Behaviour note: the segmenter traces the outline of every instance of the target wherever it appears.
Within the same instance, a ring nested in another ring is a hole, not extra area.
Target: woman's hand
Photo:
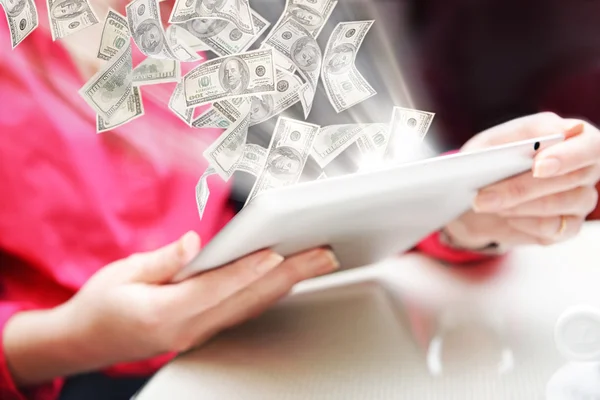
[[[453,245],[466,249],[479,249],[495,242],[505,248],[523,244],[535,244],[548,245],[571,238],[579,232],[586,216],[594,210],[598,201],[598,194],[594,186],[600,179],[600,132],[593,126],[583,121],[570,119],[563,119],[552,113],[541,113],[508,122],[481,133],[469,141],[461,151],[467,151],[554,134],[565,134],[568,140],[541,150],[537,156],[532,171],[493,185],[479,192],[472,209],[444,229]]]
[[[202,343],[218,332],[257,315],[288,293],[291,288],[300,281],[330,272],[337,268],[337,262],[330,250],[318,249],[285,259],[271,251],[261,251],[224,267],[211,271],[172,285],[171,280],[199,251],[199,237],[193,233],[188,233],[175,243],[153,252],[134,255],[109,265],[98,272],[70,301],[51,311],[24,312],[13,316],[5,330],[5,351],[16,381],[23,385],[42,382],[48,379],[101,368],[117,363],[144,359],[167,352],[182,352]],[[44,335],[39,334],[39,329],[44,329]]]

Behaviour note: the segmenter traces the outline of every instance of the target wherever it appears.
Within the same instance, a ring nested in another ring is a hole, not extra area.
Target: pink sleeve
[[[57,399],[62,385],[62,379],[57,379],[50,383],[33,388],[23,389],[17,388],[9,370],[5,356],[4,349],[4,341],[0,340],[0,399],[5,400],[25,400],[33,398],[37,400],[53,400]],[[12,316],[21,311],[30,308],[24,304],[18,303],[0,301],[0,339],[3,339],[3,333],[5,325]]]

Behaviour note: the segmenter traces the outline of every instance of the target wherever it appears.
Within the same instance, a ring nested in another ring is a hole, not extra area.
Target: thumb
[[[133,266],[134,273],[133,280],[139,282],[154,284],[162,284],[170,282],[179,271],[197,255],[200,250],[200,238],[195,232],[190,231],[174,242],[153,252],[143,253],[132,257],[132,262],[137,264]]]

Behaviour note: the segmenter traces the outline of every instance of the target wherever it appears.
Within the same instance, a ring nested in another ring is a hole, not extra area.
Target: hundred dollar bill
[[[228,98],[271,93],[276,92],[275,72],[272,49],[258,50],[231,56],[223,57],[208,61],[195,68],[185,75],[183,80],[187,106],[192,107]]]
[[[180,82],[181,78],[181,71],[180,62],[175,60],[165,59],[146,58],[137,66],[133,69],[133,84],[139,86],[173,82]]]
[[[171,110],[181,119],[189,126],[191,126],[191,122],[193,117],[194,109],[186,107],[185,99],[183,91],[183,83],[178,83],[175,88],[173,93],[170,98],[168,106],[170,110]]]
[[[358,140],[369,125],[355,124],[347,125],[335,125],[321,128],[318,134],[310,154],[320,167],[324,168],[353,144]]]
[[[287,0],[285,9],[275,26],[279,27],[285,20],[292,19],[303,25],[313,38],[317,38],[331,15],[338,2],[337,0]]]
[[[33,0],[0,0],[0,4],[2,5],[6,15],[11,36],[11,44],[13,49],[25,39],[32,31],[38,27],[39,23],[39,18],[35,3]]]
[[[110,8],[104,23],[99,49],[97,57],[107,61],[119,51],[124,45],[130,41],[130,34],[127,19],[117,12]]]
[[[249,98],[232,98],[213,103],[211,107],[205,111],[192,122],[192,126],[196,128],[219,128],[226,129],[230,127],[230,125],[243,118],[247,117],[250,112],[250,102]]]
[[[270,25],[270,23],[256,12],[251,9],[255,30],[253,34],[245,33],[241,31],[232,23],[224,20],[208,19],[196,19],[188,21],[180,25],[200,43],[205,45],[207,49],[212,51],[219,56],[224,56],[234,54],[242,53],[248,50],[259,38]]]
[[[194,62],[203,60],[203,57],[200,56],[190,47],[187,44],[182,38],[184,29],[175,25],[170,25],[167,29],[165,34],[172,51],[175,55],[178,60],[184,62]]]
[[[232,176],[239,161],[243,154],[248,131],[248,115],[240,119],[234,123],[203,153],[204,158],[208,160],[210,164],[221,178],[226,181]]]
[[[158,4],[156,0],[134,0],[126,6],[128,25],[135,42],[140,51],[148,57],[165,59],[177,59],[177,58],[170,46],[167,38],[162,26]]]
[[[106,120],[97,114],[97,133],[100,133],[111,130],[134,120],[135,119],[144,115],[144,111],[140,89],[134,86],[130,94],[126,100],[118,109],[110,120]]]
[[[121,105],[126,101],[132,90],[132,53],[130,43],[127,43],[122,49],[103,66],[78,92],[90,106],[103,118],[110,121]]]
[[[267,149],[255,144],[246,144],[243,154],[238,163],[236,167],[236,171],[242,171],[250,174],[256,176],[260,175],[265,165],[267,157]]]
[[[48,12],[52,37],[53,40],[60,39],[100,22],[87,0],[47,0]]]
[[[300,88],[299,93],[300,100],[304,113],[304,118],[307,119],[312,109],[315,92],[311,86],[307,82]]]
[[[312,108],[312,104],[316,90],[321,70],[322,60],[322,55],[320,47],[316,41],[305,28],[305,27],[293,19],[289,19],[273,30],[272,35],[263,43],[267,47],[271,47],[285,57],[293,62],[302,78],[309,84],[311,91],[306,91],[312,95],[307,103],[307,109]]]
[[[216,174],[216,170],[210,165],[203,174],[199,180],[195,190],[196,196],[196,200],[200,219],[202,219],[205,209],[207,205],[210,194],[210,192],[207,181],[208,177]]]
[[[322,76],[328,99],[335,110],[339,113],[375,95],[375,91],[360,73],[355,66],[356,57],[366,35],[375,21],[361,21],[359,22],[347,22],[338,24],[330,37],[325,51]]]
[[[227,21],[233,23],[241,32],[249,34],[254,34],[254,29],[250,6],[248,0],[177,0],[174,6],[169,19],[169,23],[179,23],[199,18],[208,19],[218,19]]]
[[[277,92],[272,94],[268,94],[251,97],[250,114],[249,124],[252,126],[259,124],[275,116],[280,114],[292,106],[300,101],[299,92],[304,85],[298,77],[281,70],[276,70],[277,84]]]
[[[255,183],[246,204],[252,201],[258,195],[269,189],[282,187],[295,184],[300,178],[314,142],[319,130],[319,126],[296,120],[280,117],[276,125],[270,144],[265,168]]]
[[[410,158],[410,152],[416,152],[415,147],[422,142],[430,128],[435,116],[434,113],[408,108],[394,107],[392,118],[390,124],[390,131],[386,150],[385,157],[389,159],[398,161],[402,159]]]

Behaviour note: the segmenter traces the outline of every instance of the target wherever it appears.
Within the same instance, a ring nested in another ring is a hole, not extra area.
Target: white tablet
[[[492,184],[531,169],[535,154],[541,149],[565,139],[561,134],[489,148],[481,151],[448,155],[373,171],[299,184],[266,192],[257,197],[228,223],[224,228],[175,279],[179,281],[198,273],[224,265],[261,249],[269,248],[284,256],[321,246],[330,245],[344,269],[368,265],[411,248],[427,235],[437,230],[470,209],[478,190]]]

